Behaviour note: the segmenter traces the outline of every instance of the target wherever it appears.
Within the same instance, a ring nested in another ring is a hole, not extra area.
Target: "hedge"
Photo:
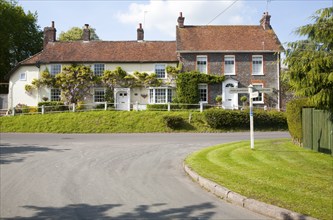
[[[64,104],[63,102],[52,101],[49,101],[45,102],[39,102],[38,105],[38,112],[41,112],[41,106],[45,105],[43,106],[47,107],[45,109],[46,113],[48,111],[64,111],[69,110],[69,107]]]
[[[289,132],[294,142],[301,144],[303,139],[302,132],[302,108],[305,107],[311,107],[307,98],[302,98],[298,99],[295,99],[288,102],[286,108],[286,114]]]
[[[205,111],[204,112],[205,118],[207,122],[210,127],[215,129],[236,130],[244,130],[242,129],[248,130],[250,122],[249,111],[238,111],[218,109],[210,109]],[[287,130],[287,123],[285,113],[276,111],[269,111],[255,110],[254,113],[254,128],[257,130]]]

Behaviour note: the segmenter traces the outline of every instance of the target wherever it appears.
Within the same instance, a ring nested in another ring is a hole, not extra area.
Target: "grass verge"
[[[204,149],[194,153],[187,157],[185,163],[200,175],[247,197],[321,219],[333,219],[333,204],[332,200],[333,190],[333,158],[329,155],[314,152],[297,147],[288,140],[284,139],[280,140],[264,140],[255,142],[255,150],[251,150],[247,141],[220,145]]]
[[[27,132],[58,133],[134,133],[161,132],[184,132],[188,131],[193,132],[212,132],[221,131],[223,130],[211,129],[204,120],[204,115],[198,112],[169,112],[147,111],[133,111],[129,112],[125,111],[92,111],[88,112],[78,112],[74,113],[70,112],[66,113],[59,113],[40,115],[20,115],[13,117],[0,117],[1,132]],[[163,117],[165,116],[178,116],[184,119],[184,123],[179,129],[172,129],[166,126]],[[188,122],[191,113],[191,123]]]

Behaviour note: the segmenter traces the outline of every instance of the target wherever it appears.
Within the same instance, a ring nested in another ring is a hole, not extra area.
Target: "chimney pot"
[[[48,43],[51,42],[55,42],[56,40],[56,33],[55,24],[53,20],[51,23],[51,27],[45,27],[44,30],[44,36],[43,47],[45,48]]]
[[[82,35],[83,41],[90,41],[90,33],[89,24],[85,24],[85,28],[83,30],[83,37]]]
[[[268,12],[264,12],[263,15],[263,16],[260,21],[260,25],[262,26],[264,30],[267,30],[272,29],[270,23],[271,14],[270,16]]]
[[[181,11],[180,14],[180,15],[177,20],[178,24],[179,29],[180,28],[184,28],[184,24],[185,16],[184,18]]]
[[[143,41],[144,39],[144,31],[142,27],[142,23],[139,23],[139,28],[137,30],[137,41]]]

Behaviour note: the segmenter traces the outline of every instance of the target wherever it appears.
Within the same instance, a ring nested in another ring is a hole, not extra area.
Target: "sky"
[[[198,0],[143,0],[139,1],[121,0],[18,0],[18,4],[22,6],[25,11],[37,12],[38,16],[38,24],[42,30],[45,26],[51,26],[51,21],[55,21],[58,37],[61,32],[69,30],[72,27],[82,27],[87,24],[96,29],[96,32],[100,39],[108,41],[136,40],[136,30],[141,22],[145,33],[145,40],[175,40],[175,30],[179,13],[182,12],[185,19],[185,25],[258,25],[264,11],[268,11],[271,16],[271,24],[279,39],[283,44],[301,39],[294,32],[298,27],[314,22],[310,19],[316,10],[327,7],[333,7],[333,0],[208,0],[204,1]]]

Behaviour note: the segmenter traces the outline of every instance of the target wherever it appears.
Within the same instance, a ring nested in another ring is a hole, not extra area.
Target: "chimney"
[[[269,12],[264,12],[263,15],[262,19],[260,20],[260,24],[263,28],[264,30],[268,30],[272,29],[270,23],[271,14],[270,16],[268,13]]]
[[[139,23],[139,28],[137,30],[137,41],[143,41],[144,39],[144,31],[142,27],[142,25],[143,24]]]
[[[44,38],[43,47],[45,48],[48,43],[51,42],[55,42],[56,40],[56,30],[54,26],[54,21],[52,21],[52,26],[50,27],[45,27],[44,30]]]
[[[85,26],[83,30],[83,37],[82,35],[83,41],[90,41],[90,33],[89,24],[85,24]]]
[[[185,17],[182,16],[182,12],[180,12],[180,15],[177,20],[178,24],[179,29],[180,28],[184,28],[184,23]]]

